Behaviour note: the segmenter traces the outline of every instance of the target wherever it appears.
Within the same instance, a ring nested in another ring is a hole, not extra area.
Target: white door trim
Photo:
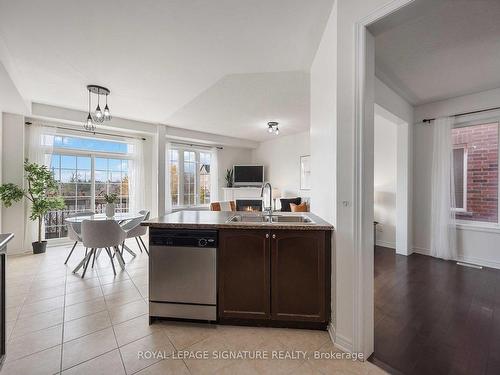
[[[374,125],[365,122],[365,112],[369,107],[374,108],[373,93],[367,92],[366,87],[367,79],[366,74],[367,60],[375,57],[367,55],[367,26],[413,2],[415,0],[394,0],[361,19],[355,25],[355,89],[354,108],[355,112],[354,137],[354,171],[353,202],[354,224],[353,228],[354,272],[353,295],[354,299],[353,314],[353,351],[362,353],[366,359],[373,353],[374,342],[373,337],[374,329],[373,312],[374,308],[373,299],[373,261],[367,261],[367,258],[373,260],[373,223],[368,223],[367,217],[373,217],[373,164],[366,163],[365,145],[369,142],[373,143],[373,132],[365,127]],[[366,257],[371,251],[372,257]]]

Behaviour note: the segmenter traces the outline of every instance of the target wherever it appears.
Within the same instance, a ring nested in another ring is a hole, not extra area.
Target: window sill
[[[457,225],[456,226],[458,230],[475,231],[479,232],[498,233],[500,234],[500,225],[495,223],[479,222],[471,222],[457,221]]]

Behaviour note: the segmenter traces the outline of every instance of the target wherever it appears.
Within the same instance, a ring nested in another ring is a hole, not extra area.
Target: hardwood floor
[[[455,263],[417,254],[408,257],[396,255],[393,249],[377,247],[375,251],[375,352],[371,359],[376,363],[382,363],[392,368],[394,373],[411,374],[468,374],[500,374],[500,270],[485,268],[481,270],[460,266]]]

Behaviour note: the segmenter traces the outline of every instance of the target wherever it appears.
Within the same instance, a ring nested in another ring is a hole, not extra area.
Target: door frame
[[[359,20],[355,24],[355,62],[354,133],[354,155],[353,220],[354,279],[353,288],[353,343],[352,347],[354,352],[363,353],[365,360],[374,352],[374,304],[373,295],[374,291],[373,280],[374,275],[373,236],[373,128],[374,94],[373,86],[374,76],[374,42],[373,37],[367,29],[369,25],[397,11],[415,0],[394,0]]]

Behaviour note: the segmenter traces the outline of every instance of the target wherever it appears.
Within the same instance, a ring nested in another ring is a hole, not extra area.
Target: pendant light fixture
[[[84,128],[88,131],[95,132],[95,128],[96,124],[100,124],[104,122],[112,119],[107,101],[107,98],[111,91],[105,87],[100,86],[96,85],[88,85],[87,88],[89,96],[88,101],[89,110],[87,118],[84,124]],[[98,103],[96,108],[93,114],[91,112],[91,94],[97,95],[98,99]],[[103,112],[100,107],[100,96],[105,94],[106,98],[106,102],[105,107]]]
[[[107,121],[111,120],[112,117],[110,113],[107,101],[108,95],[107,93],[106,96],[106,102],[103,114],[104,120]]]
[[[279,123],[274,121],[270,121],[272,122],[268,122],[268,133],[272,134],[279,135],[279,129],[278,127]]]
[[[84,127],[86,131],[93,132],[95,131],[95,126],[92,118],[91,111],[91,92],[89,89],[88,94],[88,115],[86,120],[84,124]]]

